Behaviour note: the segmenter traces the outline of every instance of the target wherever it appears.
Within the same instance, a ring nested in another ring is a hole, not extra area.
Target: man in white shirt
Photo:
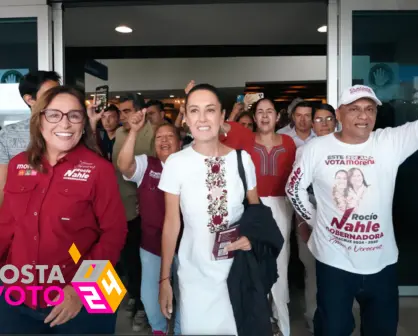
[[[362,335],[369,336],[396,335],[397,331],[399,303],[398,298],[397,269],[398,251],[394,235],[392,216],[392,206],[396,175],[399,165],[418,149],[418,122],[408,123],[399,127],[373,131],[376,120],[377,108],[381,103],[371,88],[359,84],[344,91],[341,97],[337,117],[342,125],[342,131],[317,138],[308,143],[295,164],[286,187],[286,192],[297,212],[306,221],[299,224],[314,226],[307,245],[317,261],[317,308],[314,319],[315,335],[322,336],[350,336],[354,329],[354,320],[352,312],[354,298],[359,302],[362,316]],[[317,210],[309,201],[309,196],[306,189],[312,183],[317,202]]]
[[[305,317],[309,330],[313,333],[314,329],[313,322],[316,309],[316,294],[317,290],[316,281],[316,261],[314,257],[307,246],[307,242],[311,233],[310,229],[305,225],[298,227],[299,223],[304,220],[297,216],[296,221],[296,235],[298,247],[298,255],[305,268]],[[336,123],[335,109],[331,105],[325,104],[321,104],[318,108],[313,111],[313,130],[317,136],[325,136],[335,131]],[[309,198],[311,203],[316,207],[316,200],[312,188],[309,188]],[[306,146],[301,146],[297,149],[296,156],[296,160],[302,153],[305,147]]]
[[[289,125],[283,128],[278,130],[277,133],[281,134],[285,134],[291,137],[294,141],[297,148],[307,143],[316,136],[315,135],[312,129],[312,117],[313,109],[309,102],[303,101],[299,101],[294,107],[291,112],[291,118],[293,126]]]
[[[6,126],[0,131],[0,207],[3,201],[3,189],[6,184],[8,164],[11,159],[16,155],[26,150],[29,144],[30,138],[29,127],[30,129],[30,116],[26,119]],[[60,77],[55,71],[39,71],[35,70],[30,72],[23,77],[19,84],[19,91],[22,98],[29,107],[31,109],[38,99],[48,90],[53,87],[60,85]]]

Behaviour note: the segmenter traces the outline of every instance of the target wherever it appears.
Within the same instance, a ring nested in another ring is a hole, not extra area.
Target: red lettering
[[[338,230],[343,230],[348,232],[361,233],[379,232],[380,230],[380,224],[378,223],[374,223],[371,221],[366,222],[368,223],[362,223],[361,221],[357,221],[355,225],[351,223],[346,223],[347,220],[351,214],[354,209],[350,209],[346,210],[343,216],[339,222],[338,218],[334,217],[331,222],[331,227],[335,226]]]
[[[371,94],[372,93],[371,89],[370,89],[366,87],[359,87],[355,88],[351,88],[350,90],[350,94],[353,94],[359,92],[367,92]]]
[[[368,232],[370,231],[366,231],[366,227],[364,223],[363,225],[360,221],[357,221],[354,231],[357,232]],[[372,223],[370,222],[369,222],[370,224]]]
[[[382,238],[384,236],[383,232],[382,232],[375,234],[369,234],[371,235],[363,234],[364,235],[353,233],[349,233],[328,227],[327,228],[327,229],[332,235],[352,240],[374,240]]]
[[[377,250],[381,250],[383,247],[382,243],[381,245],[372,247],[361,247],[355,246],[354,249],[355,252],[372,252]]]
[[[347,249],[347,245],[346,247],[342,242],[335,238],[332,238],[328,241],[330,241],[330,243],[339,245]]]
[[[293,174],[292,178],[291,179],[289,184],[288,193],[292,196],[294,196],[293,192],[295,187],[296,182],[300,179],[302,175],[301,174],[301,169],[302,168],[298,167]]]
[[[340,223],[336,217],[335,217],[332,219],[331,226],[335,226],[334,225],[339,229],[341,230],[349,217],[353,211],[355,209],[353,208],[351,209],[347,209],[342,217]]]

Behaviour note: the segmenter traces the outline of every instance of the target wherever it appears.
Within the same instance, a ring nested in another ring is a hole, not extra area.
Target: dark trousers
[[[24,305],[16,306],[12,306],[6,303],[2,295],[0,298],[0,334],[53,334],[57,335],[62,334],[114,334],[115,330],[117,314],[90,314],[83,308],[75,318],[62,325],[51,328],[49,325],[43,322],[54,307],[44,308],[39,308],[34,310]]]
[[[396,264],[388,266],[376,274],[364,275],[352,273],[326,265],[318,261],[316,263],[317,287],[317,308],[314,319],[314,336],[350,336],[356,327],[352,311],[354,299],[359,302],[361,317],[361,336],[396,336],[397,332],[399,309],[399,300]]]
[[[128,232],[125,245],[121,253],[120,263],[119,267],[121,267],[123,273],[127,278],[127,290],[131,298],[135,299],[136,308],[135,311],[139,310],[143,310],[143,305],[140,298],[141,288],[141,263],[139,253],[141,234],[141,221],[139,215],[138,217],[128,222]]]

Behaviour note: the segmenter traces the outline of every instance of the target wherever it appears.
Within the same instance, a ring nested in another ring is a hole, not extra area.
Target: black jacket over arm
[[[252,251],[244,251],[240,250],[235,252],[234,260],[227,281],[230,299],[232,305],[238,333],[239,336],[267,336],[272,335],[272,328],[270,320],[271,310],[267,296],[278,277],[277,265],[276,261],[285,241],[274,219],[270,208],[261,204],[256,204],[248,206],[239,222],[238,220],[240,236],[246,236],[250,241],[252,245]]]

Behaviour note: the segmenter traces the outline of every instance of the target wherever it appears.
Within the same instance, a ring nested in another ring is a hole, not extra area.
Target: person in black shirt
[[[103,156],[110,161],[112,161],[113,146],[115,142],[115,136],[117,128],[120,126],[120,111],[114,104],[108,106],[105,110],[102,115],[101,122],[103,129],[100,130],[100,145]]]

